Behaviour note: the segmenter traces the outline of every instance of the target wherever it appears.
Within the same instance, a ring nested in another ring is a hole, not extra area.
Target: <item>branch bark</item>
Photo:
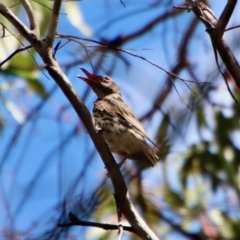
[[[30,25],[30,30],[34,32],[35,33],[38,38],[39,36],[39,26],[35,17],[34,12],[31,5],[28,0],[21,0],[21,2],[28,16]]]
[[[217,37],[221,38],[223,35],[227,25],[231,17],[237,2],[237,0],[228,0],[228,1],[218,21],[217,26],[219,36]]]
[[[58,25],[59,16],[61,5],[61,0],[55,0],[54,2],[53,11],[51,17],[49,26],[47,36],[45,42],[46,48],[52,48],[56,34],[57,25]]]

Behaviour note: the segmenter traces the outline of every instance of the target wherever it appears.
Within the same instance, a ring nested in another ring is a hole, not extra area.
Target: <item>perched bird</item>
[[[93,119],[96,130],[101,131],[106,142],[111,152],[117,154],[124,159],[120,165],[127,159],[138,161],[148,165],[155,166],[158,158],[152,147],[147,144],[146,139],[152,142],[143,128],[142,124],[137,120],[132,111],[123,100],[120,90],[113,80],[108,76],[97,76],[88,72],[87,70],[80,68],[85,74],[87,77],[76,76],[88,84],[96,94],[98,97],[94,104],[93,111]]]

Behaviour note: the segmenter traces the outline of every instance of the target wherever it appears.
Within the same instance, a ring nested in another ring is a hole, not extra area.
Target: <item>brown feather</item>
[[[113,117],[120,117],[120,119],[122,119],[121,123],[125,126],[131,128],[132,128],[138,132],[141,136],[147,139],[149,139],[148,135],[147,134],[143,128],[141,123],[140,123],[134,115],[134,114],[131,110],[122,100],[120,101],[113,98],[108,99],[110,98],[105,97],[104,99],[99,100],[94,103],[95,108],[96,108],[101,111],[105,111],[108,114]]]
[[[117,99],[111,97],[111,98],[106,97],[96,101],[94,105],[95,107],[101,111],[104,111],[110,115],[114,117],[119,117],[123,120],[122,124],[131,128],[134,128],[140,135],[148,140],[156,147],[160,150],[161,150],[150,138],[147,134],[142,125],[135,116],[131,109],[128,106],[122,99],[120,94],[120,97]]]

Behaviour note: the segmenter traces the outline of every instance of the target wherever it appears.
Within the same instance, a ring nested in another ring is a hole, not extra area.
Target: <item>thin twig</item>
[[[141,59],[158,68],[163,71],[167,74],[182,81],[187,82],[198,84],[205,84],[210,82],[198,82],[191,80],[187,80],[182,78],[167,70],[161,67],[157,64],[151,61],[146,58],[139,55],[133,53],[124,49],[118,47],[114,47],[96,40],[88,39],[74,36],[70,35],[58,34],[60,33],[56,34],[61,38],[71,39],[76,42],[79,42],[75,39],[92,42],[109,48],[109,49],[113,49],[127,54],[137,58]]]
[[[42,6],[51,11],[53,10],[53,9],[49,7],[46,5],[45,5],[42,3],[35,0],[30,0]]]
[[[61,40],[56,44],[56,45],[53,50],[53,56],[55,60],[55,56],[57,52],[60,48]]]
[[[91,67],[94,73],[94,68],[92,63],[91,60],[90,56],[89,55],[88,51],[81,42],[80,44],[81,44],[83,48],[90,63]]]
[[[169,77],[176,92],[178,96],[181,100],[181,101],[187,108],[191,110],[191,108],[184,102],[177,89],[175,85],[173,80],[169,74]]]
[[[226,30],[225,28],[225,32],[235,29],[240,28],[240,25],[238,25],[236,26],[227,28]]]
[[[58,226],[61,227],[81,226],[87,226],[100,228],[106,230],[118,230],[119,228],[119,226],[118,225],[110,224],[106,224],[94,222],[84,221],[80,220],[77,216],[72,213],[69,213],[70,222],[66,223],[58,223]],[[134,228],[127,226],[122,226],[124,231],[126,231],[134,233],[136,232]]]
[[[123,1],[121,0],[120,0],[121,3],[124,7],[125,9],[126,7]]]
[[[238,104],[238,102],[231,90],[229,86],[228,82],[225,75],[222,71],[219,64],[218,60],[217,53],[215,53],[215,58],[219,72],[220,72],[226,84],[228,91],[233,99],[234,99],[235,103]]]
[[[26,50],[33,47],[31,46],[33,45],[29,45],[24,47],[19,48],[12,53],[5,59],[1,62],[0,63],[0,67],[6,63],[7,62],[18,53]]]

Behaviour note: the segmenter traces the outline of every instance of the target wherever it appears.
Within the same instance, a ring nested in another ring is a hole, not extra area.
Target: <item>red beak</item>
[[[85,74],[87,77],[86,79],[86,77],[82,77],[79,75],[76,76],[81,79],[87,83],[88,84],[95,84],[99,82],[99,78],[93,74],[89,73],[88,71],[83,68],[80,68]]]

